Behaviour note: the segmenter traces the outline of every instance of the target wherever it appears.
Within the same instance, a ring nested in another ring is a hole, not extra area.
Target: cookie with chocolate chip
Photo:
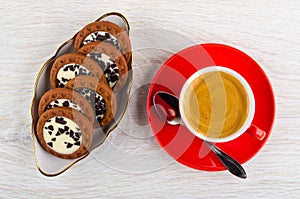
[[[54,108],[48,110],[41,114],[37,123],[36,130],[38,139],[42,147],[48,152],[58,157],[66,159],[74,159],[82,156],[86,154],[90,148],[92,141],[93,127],[93,123],[86,117],[81,113],[70,108]]]
[[[87,25],[81,30],[78,32],[75,38],[74,47],[76,53],[82,46],[83,46],[89,43],[97,41],[104,41],[110,43],[121,52],[124,56],[127,63],[130,61],[131,57],[131,46],[130,41],[128,35],[124,29],[116,24],[108,21],[97,21]]]
[[[65,87],[73,90],[79,93],[89,101],[92,105],[94,109],[95,117],[95,125],[96,129],[100,125],[102,127],[107,125],[113,120],[116,113],[117,105],[116,98],[111,88],[105,83],[99,82],[97,78],[93,77],[83,76],[79,76],[74,78],[67,83]]]
[[[96,77],[101,80],[99,81],[105,82],[106,80],[102,70],[94,60],[82,54],[74,53],[69,53],[58,57],[53,64],[51,68],[50,75],[50,81],[52,88],[63,88],[67,83],[70,80],[77,76],[83,75]]]
[[[97,41],[96,42],[92,42],[85,45],[78,50],[78,53],[81,53],[93,59],[97,62],[104,72],[104,74],[106,78],[107,83],[115,92],[120,90],[124,85],[126,83],[128,70],[126,61],[120,51],[119,51],[111,44],[107,42],[103,42]]]
[[[71,108],[74,110],[78,111],[85,115],[91,122],[94,122],[94,114],[93,109],[90,103],[82,96],[78,93],[70,89],[62,88],[58,88],[47,91],[43,96],[42,96],[39,102],[38,113],[39,116],[44,112],[48,110],[49,109],[60,107]]]

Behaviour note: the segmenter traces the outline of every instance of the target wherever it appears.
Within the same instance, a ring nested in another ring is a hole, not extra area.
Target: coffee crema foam
[[[249,98],[246,90],[240,81],[230,74],[220,71],[215,71],[211,72],[208,72],[201,75],[192,81],[188,87],[184,96],[184,102],[183,106],[186,118],[192,127],[198,132],[207,137],[216,138],[222,138],[227,137],[236,132],[242,127],[246,120],[249,113]]]

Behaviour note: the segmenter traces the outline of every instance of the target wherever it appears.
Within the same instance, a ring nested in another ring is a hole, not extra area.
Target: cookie
[[[71,108],[82,113],[92,122],[94,122],[94,114],[93,109],[90,103],[82,96],[76,92],[70,89],[62,88],[57,88],[48,91],[42,96],[39,102],[38,113],[39,116],[44,112],[49,109],[59,107]]]
[[[103,72],[96,62],[92,59],[82,54],[73,53],[69,53],[58,57],[53,64],[50,73],[50,81],[52,88],[60,88],[64,87],[67,82],[73,78],[80,75],[94,76],[104,82],[106,81]]]
[[[128,71],[127,64],[122,54],[111,44],[107,42],[103,42],[97,41],[96,42],[92,42],[85,45],[78,50],[78,53],[80,53],[84,54],[88,57],[92,58],[97,62],[104,72],[104,74],[106,78],[107,83],[114,91],[118,91],[123,87],[126,82],[127,78],[127,73]]]
[[[65,87],[74,90],[79,93],[87,99],[92,105],[94,109],[95,117],[95,125],[96,129],[99,125],[102,127],[108,125],[114,118],[116,111],[117,107],[116,98],[110,87],[106,84],[102,82],[99,82],[97,78],[93,77],[83,76],[78,76],[67,83]]]
[[[48,110],[41,114],[37,123],[36,130],[38,139],[42,147],[48,152],[58,157],[68,159],[72,159],[80,157],[87,153],[92,143],[93,126],[91,121],[81,113],[70,108],[54,108]]]
[[[131,57],[131,46],[130,41],[128,35],[125,30],[121,27],[111,22],[107,21],[97,21],[87,25],[81,30],[78,32],[75,38],[74,47],[76,53],[82,46],[87,44],[91,42],[100,41],[104,41],[110,43],[114,46],[119,50],[121,51],[124,56],[127,63],[130,61]]]

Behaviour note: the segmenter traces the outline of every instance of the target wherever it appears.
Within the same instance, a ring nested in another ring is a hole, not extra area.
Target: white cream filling
[[[72,100],[66,99],[59,99],[55,100],[49,103],[47,107],[45,108],[48,109],[56,107],[66,107],[71,108],[78,111],[82,113],[84,113],[82,109],[76,104],[71,101]]]
[[[60,68],[57,74],[57,77],[56,77],[59,83],[58,82],[58,87],[64,87],[67,83],[70,80],[74,78],[79,75],[91,75],[91,72],[85,67],[81,65],[73,63],[69,63]],[[71,68],[74,68],[74,70],[71,70]]]
[[[50,118],[45,124],[43,130],[43,136],[46,143],[46,144],[56,152],[64,155],[71,154],[78,150],[80,147],[82,141],[82,137],[80,129],[78,125],[73,121],[68,118],[60,116],[55,116],[57,117]],[[66,123],[65,124],[57,123],[56,119],[64,119],[62,120]],[[68,130],[65,129],[67,126]],[[61,130],[64,129],[63,131]]]
[[[117,49],[121,51],[122,50],[120,45],[118,41],[114,36],[107,32],[101,31],[97,31],[88,35],[84,40],[82,44],[85,45],[91,42],[99,41],[103,41],[108,42],[115,46]]]

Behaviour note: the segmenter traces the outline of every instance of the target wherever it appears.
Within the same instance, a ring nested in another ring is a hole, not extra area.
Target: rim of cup
[[[211,142],[227,142],[232,140],[238,137],[244,133],[250,126],[254,117],[255,109],[255,101],[252,89],[248,83],[240,74],[233,70],[223,66],[211,66],[204,68],[197,71],[191,76],[187,79],[182,88],[180,92],[179,103],[179,108],[181,117],[184,123],[191,133],[200,138],[203,140]],[[234,133],[226,137],[220,138],[216,138],[208,137],[200,133],[193,128],[188,121],[185,115],[183,106],[184,96],[191,82],[201,75],[208,72],[212,72],[215,71],[219,71],[227,73],[233,76],[241,82],[241,83],[244,87],[248,96],[249,102],[249,110],[248,115],[243,125]]]

